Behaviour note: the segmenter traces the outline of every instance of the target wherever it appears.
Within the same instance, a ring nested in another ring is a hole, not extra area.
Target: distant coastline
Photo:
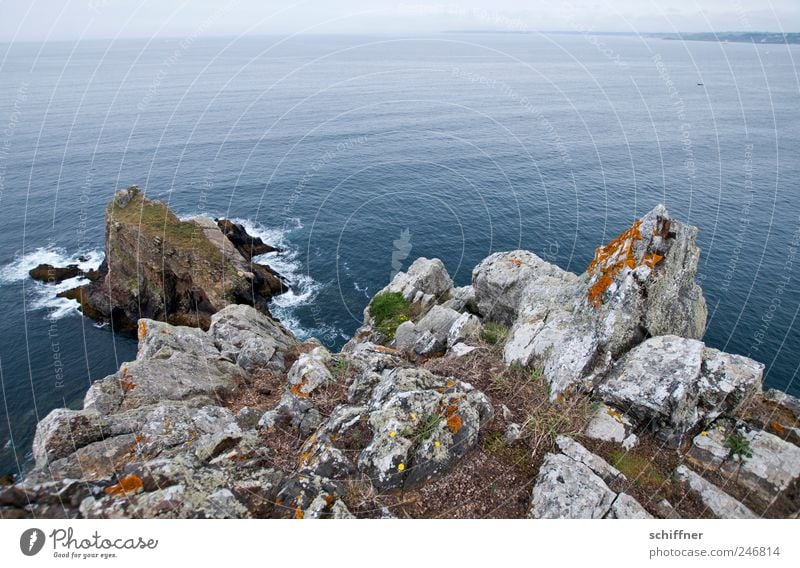
[[[745,43],[778,44],[800,44],[800,32],[785,33],[781,32],[703,32],[687,33],[683,32],[671,33],[652,33],[577,31],[545,31],[517,30],[448,30],[443,33],[451,33],[478,34],[482,33],[513,34],[532,34],[577,35],[588,33],[593,35],[614,36],[636,36],[669,40],[730,42]]]

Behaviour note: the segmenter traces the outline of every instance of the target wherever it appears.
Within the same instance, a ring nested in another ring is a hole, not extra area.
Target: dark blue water
[[[338,347],[359,324],[366,299],[418,256],[441,257],[458,284],[468,283],[472,267],[489,253],[522,246],[570,270],[582,272],[596,248],[660,201],[675,215],[701,228],[701,279],[711,309],[706,341],[713,346],[753,357],[767,363],[766,385],[798,393],[798,245],[800,241],[800,49],[796,46],[763,46],[571,35],[444,34],[421,38],[329,37],[168,40],[0,45],[0,311],[0,363],[3,405],[0,409],[0,472],[25,468],[36,420],[58,405],[79,406],[87,386],[135,355],[135,343],[79,317],[73,306],[25,277],[26,270],[44,260],[61,261],[94,251],[88,262],[99,263],[103,240],[102,208],[116,189],[135,183],[185,217],[201,213],[243,219],[289,253],[269,262],[296,281],[297,291],[278,300],[274,311],[301,335],[315,335]]]

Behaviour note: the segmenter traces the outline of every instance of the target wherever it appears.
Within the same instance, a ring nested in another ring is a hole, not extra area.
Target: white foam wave
[[[247,219],[231,219],[234,223],[240,223],[251,236],[258,237],[264,242],[282,250],[254,257],[254,262],[268,265],[282,276],[290,286],[290,290],[271,299],[270,310],[288,328],[300,338],[316,337],[329,339],[341,336],[346,337],[340,330],[325,324],[309,328],[302,327],[298,313],[299,309],[312,304],[324,288],[323,284],[317,281],[306,272],[300,257],[300,252],[290,241],[288,237],[292,231],[302,228],[300,220],[292,217],[280,228],[269,228]]]
[[[367,299],[370,299],[371,297],[368,292],[369,288],[368,286],[363,287],[363,288],[359,287],[358,282],[354,281],[354,289],[359,292],[362,292]]]
[[[82,270],[97,270],[104,258],[104,253],[98,250],[94,250],[84,253],[69,255],[64,248],[52,246],[38,248],[23,255],[19,255],[10,263],[0,269],[0,285],[19,282],[29,277],[29,271],[41,264],[48,264],[59,267],[76,264]]]
[[[41,264],[49,264],[57,267],[76,265],[82,270],[86,271],[98,269],[104,258],[104,252],[97,250],[70,255],[61,247],[48,246],[38,248],[33,251],[17,257],[10,263],[0,269],[0,285],[17,283],[30,279],[29,271]],[[57,297],[58,293],[89,283],[84,277],[74,277],[55,284],[49,284],[31,280],[27,288],[26,307],[31,310],[48,310],[47,318],[53,320],[60,319],[69,315],[78,314],[78,302],[70,299]]]

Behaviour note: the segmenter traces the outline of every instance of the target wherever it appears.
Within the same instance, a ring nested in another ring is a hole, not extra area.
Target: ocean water
[[[100,264],[103,245],[103,207],[116,189],[135,183],[185,217],[203,214],[236,218],[286,252],[263,259],[294,282],[293,292],[274,300],[273,311],[301,336],[315,336],[338,348],[358,326],[367,299],[418,256],[440,257],[459,286],[469,282],[472,268],[491,252],[525,247],[571,271],[583,272],[595,249],[660,201],[678,218],[700,227],[702,253],[699,277],[710,305],[706,343],[765,362],[765,385],[800,394],[797,378],[800,244],[800,49],[796,46],[732,44],[586,35],[442,34],[422,37],[284,37],[152,40],[0,45],[0,382],[0,473],[30,467],[30,445],[37,420],[58,406],[79,407],[87,386],[135,356],[135,342],[81,317],[71,302],[55,299],[55,289],[30,281],[26,271],[41,262]]]

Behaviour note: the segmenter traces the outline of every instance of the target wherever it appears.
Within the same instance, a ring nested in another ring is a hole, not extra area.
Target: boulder
[[[369,410],[368,421],[373,438],[358,457],[358,467],[370,477],[374,485],[381,491],[404,487],[413,487],[451,468],[477,442],[479,430],[492,418],[493,410],[486,396],[466,383],[445,377],[441,377],[421,369],[397,369],[384,371],[380,381],[374,388],[368,406]]]
[[[600,519],[606,516],[617,496],[598,475],[587,466],[563,454],[550,454],[546,456],[537,476],[533,489],[528,517],[542,519]]]
[[[335,381],[328,367],[332,360],[331,354],[322,346],[314,348],[311,352],[302,354],[289,370],[288,377],[291,392],[301,398],[308,398],[316,389],[327,386]]]
[[[606,380],[594,390],[606,402],[622,409],[640,423],[660,432],[663,438],[677,443],[688,430],[701,422],[709,422],[723,414],[730,415],[750,396],[760,391],[763,365],[749,359],[706,348],[700,341],[672,336],[660,336],[651,338],[639,345],[617,362]]]
[[[208,334],[223,357],[233,361],[248,372],[252,372],[262,368],[268,368],[280,371],[284,370],[284,353],[299,343],[292,333],[277,321],[250,306],[237,304],[226,307],[212,316]]]
[[[738,519],[759,518],[750,509],[684,465],[680,465],[676,470],[676,478],[680,481],[686,483],[689,489],[698,495],[703,503],[716,517],[724,519]]]
[[[453,282],[440,259],[428,259],[420,257],[413,262],[406,272],[398,272],[388,286],[384,288],[381,292],[401,293],[406,300],[417,306],[418,312],[422,314],[435,304],[448,299],[453,287]],[[365,310],[365,320],[369,321],[368,306]]]
[[[473,270],[472,281],[477,311],[485,320],[498,322],[508,326],[512,325],[516,319],[525,290],[530,282],[537,280],[552,280],[559,283],[568,274],[556,266],[543,260],[533,253],[524,250],[494,253],[485,259]]]
[[[723,423],[718,427],[703,432],[695,437],[686,457],[692,464],[700,468],[719,472],[725,476],[729,483],[742,487],[758,502],[766,508],[776,502],[785,507],[796,510],[800,505],[800,448],[773,435],[759,430],[735,429],[731,423]],[[740,437],[752,455],[743,459],[736,455],[731,455],[731,450],[726,443],[732,436]]]

